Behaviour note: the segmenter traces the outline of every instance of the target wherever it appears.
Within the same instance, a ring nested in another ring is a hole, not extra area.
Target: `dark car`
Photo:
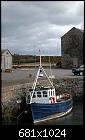
[[[81,66],[77,68],[73,68],[72,71],[73,74],[74,72],[74,75],[83,75],[84,73],[84,65],[81,65]]]

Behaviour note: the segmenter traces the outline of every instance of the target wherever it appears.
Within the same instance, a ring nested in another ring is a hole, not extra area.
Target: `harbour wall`
[[[32,85],[32,83],[26,83],[24,84],[17,85],[5,87],[3,88],[2,86],[1,99],[2,115],[2,123],[5,124],[16,124],[17,119],[16,115],[17,116],[16,110],[19,109],[19,105],[17,103],[17,99],[22,98],[22,100],[28,91],[29,87],[33,86]],[[76,100],[74,99],[81,99],[79,98],[83,97],[83,78],[79,78],[75,77],[77,78],[70,78],[58,79],[54,79],[53,81],[56,91],[57,94],[61,94],[65,92],[66,94],[66,92],[72,95],[75,102]],[[42,80],[41,82],[40,80],[41,85],[45,86],[47,85],[47,81],[46,80]],[[24,108],[24,107],[22,104],[22,112]]]

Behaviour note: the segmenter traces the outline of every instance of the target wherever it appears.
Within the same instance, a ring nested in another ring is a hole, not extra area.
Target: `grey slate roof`
[[[67,34],[69,32],[74,29],[81,31],[83,34],[84,32],[84,30],[74,27],[72,28],[61,37],[61,38]]]
[[[5,50],[1,50],[1,54],[3,54],[6,50],[12,55],[10,51],[7,49],[3,49]]]

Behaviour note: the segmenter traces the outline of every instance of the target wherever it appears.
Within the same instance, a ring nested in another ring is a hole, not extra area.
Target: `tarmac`
[[[21,69],[17,68],[19,69],[13,69],[11,73],[2,72],[1,75],[1,81],[2,87],[10,86],[19,84],[23,84],[33,82],[36,76],[38,69]],[[54,75],[56,79],[69,78],[76,78],[76,77],[81,79],[84,77],[82,76],[74,76],[71,69],[52,69],[51,71],[52,71],[52,75]],[[45,69],[46,72],[48,76],[51,75],[50,69],[49,71],[49,69]],[[41,79],[45,79],[44,77]]]

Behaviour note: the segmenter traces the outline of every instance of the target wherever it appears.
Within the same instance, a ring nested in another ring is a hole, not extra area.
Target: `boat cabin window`
[[[41,97],[41,92],[37,92],[37,97]]]
[[[53,96],[54,94],[54,89],[53,91]]]
[[[35,92],[34,91],[33,98],[36,98]]]
[[[50,97],[50,93],[51,93],[49,90],[49,95]]]
[[[51,89],[51,96],[53,96],[53,93]]]
[[[43,91],[43,97],[47,97],[47,91]]]

